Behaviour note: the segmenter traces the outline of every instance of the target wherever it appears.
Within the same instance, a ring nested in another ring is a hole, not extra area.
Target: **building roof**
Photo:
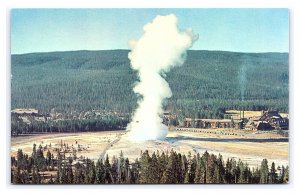
[[[21,114],[38,114],[38,110],[36,109],[31,108],[27,109],[19,108],[21,109],[16,109],[12,110],[12,113]]]
[[[228,123],[232,121],[231,119],[195,119],[195,121],[199,121],[210,122],[219,122]]]
[[[269,117],[270,118],[275,117],[282,118],[279,113],[278,111],[263,111],[261,119],[266,118],[264,117]]]

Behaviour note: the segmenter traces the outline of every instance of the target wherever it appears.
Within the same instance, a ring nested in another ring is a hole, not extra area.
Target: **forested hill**
[[[109,50],[107,51],[80,51],[60,52],[38,53],[15,55],[11,57],[12,86],[11,90],[12,96],[12,108],[36,108],[44,112],[48,112],[53,108],[63,111],[100,109],[127,112],[132,112],[136,105],[137,98],[132,91],[132,87],[137,79],[136,73],[131,70],[128,58],[128,50]],[[166,79],[169,83],[174,96],[165,103],[167,108],[184,115],[192,115],[197,113],[205,117],[218,117],[219,110],[230,108],[243,108],[253,110],[268,109],[288,110],[288,82],[289,78],[288,53],[242,53],[218,51],[199,51],[189,51],[184,65],[173,69],[166,75]]]

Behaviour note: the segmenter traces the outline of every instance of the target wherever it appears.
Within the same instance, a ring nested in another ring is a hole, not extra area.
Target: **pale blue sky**
[[[191,28],[199,35],[199,39],[192,48],[194,50],[217,50],[247,52],[289,52],[289,14],[288,9],[13,9],[11,12],[11,50],[12,54],[54,51],[87,50],[128,49],[128,39],[137,39],[143,34],[143,27],[146,23],[151,22],[156,15],[164,15],[172,13],[178,17],[179,23],[179,28],[183,29],[187,28]]]

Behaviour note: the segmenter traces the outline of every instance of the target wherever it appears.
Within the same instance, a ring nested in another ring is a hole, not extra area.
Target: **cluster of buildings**
[[[278,111],[269,111],[261,111],[261,115],[259,116],[244,117],[244,111],[240,111],[239,116],[227,114],[225,119],[209,119],[189,118],[185,118],[177,127],[194,128],[212,129],[223,128],[229,128],[250,130],[254,131],[261,130],[289,130],[289,121],[288,117],[282,117]],[[74,118],[80,119],[85,118],[96,118],[100,116],[117,116],[122,118],[127,117],[126,114],[122,114],[113,112],[95,110],[83,112],[69,113],[73,116],[66,116],[63,114],[52,111],[48,114],[42,114],[36,109],[15,109],[10,112],[15,115],[25,123],[30,124],[33,120],[38,121],[56,120],[60,120]],[[169,121],[174,120],[173,116],[169,112],[163,113],[164,122],[170,124]]]
[[[30,108],[19,108],[11,110],[11,114],[13,115],[19,119],[23,122],[27,124],[31,124],[34,121],[40,121],[45,122],[50,120],[53,121],[65,120],[76,119],[88,119],[92,118],[92,119],[104,117],[108,117],[112,116],[117,117],[120,119],[125,119],[129,117],[129,113],[120,113],[112,111],[101,110],[81,111],[73,111],[62,113],[63,112],[58,112],[53,109],[48,113],[41,113],[38,109]]]
[[[183,122],[184,123],[179,126],[187,128],[200,128],[207,129],[226,128],[230,128],[250,130],[254,131],[261,130],[288,130],[289,128],[289,119],[286,117],[282,117],[279,113],[278,111],[263,111],[261,112],[261,116],[256,116],[245,118],[244,115],[244,111],[243,111],[238,118],[233,116],[229,117],[227,118],[229,119],[201,119],[185,118]]]
[[[33,121],[42,121],[44,122],[50,119],[51,118],[50,115],[41,114],[39,111],[39,110],[32,108],[24,109],[26,108],[19,108],[11,111],[11,114],[14,115],[22,121],[27,124],[29,124]]]
[[[279,113],[278,111],[262,111],[262,115],[259,117],[250,117],[245,125],[245,129],[248,130],[288,130],[289,128],[289,119],[286,117],[282,117]]]

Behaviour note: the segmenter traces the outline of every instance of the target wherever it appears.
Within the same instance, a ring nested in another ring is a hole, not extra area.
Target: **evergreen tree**
[[[83,167],[79,162],[75,164],[74,180],[74,184],[83,184],[85,180],[83,169]]]
[[[151,159],[149,155],[148,151],[147,149],[144,153],[143,151],[140,161],[140,168],[139,183],[148,183],[149,179],[150,171],[150,167]]]
[[[268,179],[269,173],[268,168],[269,170],[268,166],[268,162],[267,159],[263,159],[262,163],[261,164],[261,168],[260,173],[261,171],[260,178],[260,183],[265,184],[267,184],[269,180]]]
[[[225,171],[223,164],[223,161],[222,156],[223,155],[219,154],[218,158],[217,158],[215,163],[215,167],[214,170],[215,168],[214,180],[215,182],[213,183],[224,183],[225,181],[224,177]]]
[[[104,175],[105,173],[103,161],[101,158],[100,160],[98,160],[95,167],[96,171],[96,176],[95,183],[98,184],[103,184],[105,183],[105,179]]]
[[[251,183],[254,184],[259,184],[260,182],[261,173],[259,169],[258,170],[258,166],[254,171],[254,167],[252,171],[253,173],[253,175]]]
[[[148,183],[158,184],[160,182],[160,178],[159,167],[158,160],[156,156],[155,151],[152,155],[151,160],[149,164],[150,166],[149,165],[149,170]]]
[[[212,154],[210,154],[209,156],[208,154],[207,169],[207,178],[206,182],[209,183],[213,183],[218,179],[216,178],[220,178],[219,177],[218,173],[219,174],[218,170],[215,170],[216,166],[215,165],[216,160],[216,156]]]
[[[68,184],[73,184],[74,180],[74,176],[72,168],[73,167],[69,164],[67,167],[66,174],[66,179],[67,177],[66,182]]]
[[[24,167],[23,153],[21,149],[18,149],[17,156],[17,167],[21,169],[25,168]]]
[[[132,162],[132,167],[130,173],[130,183],[132,184],[137,183],[135,184],[139,183],[139,179],[140,175],[139,171],[140,169],[140,164],[137,158],[133,164]]]
[[[184,179],[184,174],[183,170],[185,170],[181,167],[183,167],[182,155],[179,153],[178,152],[176,156],[175,169],[175,176],[177,179],[177,181],[175,182],[179,183],[183,183]]]
[[[278,183],[277,178],[278,176],[276,172],[275,164],[273,161],[271,166],[270,173],[270,183],[273,184]]]
[[[46,156],[46,165],[49,167],[52,163],[52,156],[50,151],[48,149]]]
[[[190,184],[194,183],[195,176],[196,170],[197,161],[196,160],[196,156],[194,155],[190,162],[189,178],[189,183],[192,183]]]
[[[43,171],[44,170],[45,170],[46,163],[45,158],[43,152],[42,146],[40,144],[39,147],[37,151],[36,152],[36,156],[35,161],[36,159],[36,165],[38,169]]]
[[[122,183],[126,183],[127,184],[131,183],[131,175],[132,177],[131,173],[129,160],[127,157],[125,160],[124,167],[125,171],[124,172],[124,178],[122,178]]]
[[[104,167],[104,180],[106,184],[108,184],[112,183],[111,168],[111,166],[109,160],[108,155],[106,155],[106,157]]]
[[[170,155],[167,161],[168,162],[166,166],[166,169],[163,174],[161,181],[162,183],[171,184],[175,184],[177,180],[175,176],[175,166],[176,160],[175,156],[176,154],[173,150],[172,152],[171,150]]]
[[[282,168],[284,170],[282,174],[282,183],[288,183],[289,181],[289,168],[290,167],[286,166],[286,169],[283,165]]]
[[[125,160],[122,150],[121,151],[119,156],[118,165],[117,172],[117,176],[119,183],[126,183],[126,177],[125,179],[127,172],[127,171],[125,167]]]
[[[68,179],[69,179],[67,175],[67,170],[65,165],[63,165],[63,166],[59,175],[60,175],[60,183],[63,184],[68,184]]]
[[[167,158],[164,152],[160,153],[162,154],[160,156],[158,151],[157,153],[158,155],[157,154],[158,162],[158,169],[157,171],[159,179],[160,177],[160,182],[163,176],[164,171],[166,170],[167,162]]]
[[[117,184],[119,184],[120,183],[118,175],[118,168],[119,164],[118,159],[114,156],[113,155],[111,168],[110,170],[110,174],[112,179],[112,183]]]

